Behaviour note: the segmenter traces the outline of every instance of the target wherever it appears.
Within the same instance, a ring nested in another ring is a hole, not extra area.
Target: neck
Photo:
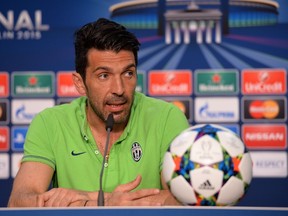
[[[93,136],[95,141],[99,148],[100,149],[106,141],[107,137],[106,124],[106,122],[104,121],[96,115],[89,105],[88,104],[86,111],[87,120],[88,124]],[[113,129],[110,134],[110,141],[109,145],[110,147],[119,139],[122,134],[124,130],[126,125],[114,123]]]

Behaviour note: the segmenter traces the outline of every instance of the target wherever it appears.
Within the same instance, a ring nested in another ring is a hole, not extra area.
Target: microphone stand
[[[103,175],[104,171],[104,166],[106,161],[106,157],[108,149],[109,142],[110,138],[110,133],[112,130],[114,122],[113,116],[114,115],[110,113],[107,119],[106,124],[107,137],[105,147],[103,158],[103,160],[100,175],[100,180],[98,196],[98,206],[104,206],[104,194],[102,184]]]

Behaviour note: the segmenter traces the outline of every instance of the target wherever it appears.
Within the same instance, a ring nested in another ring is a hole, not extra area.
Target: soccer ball
[[[232,131],[224,127],[214,124],[203,124],[196,125],[185,130],[176,137],[172,142],[168,150],[165,154],[163,164],[163,177],[171,192],[178,201],[184,205],[209,206],[220,206],[235,205],[245,194],[252,180],[252,159],[244,144],[238,136]]]

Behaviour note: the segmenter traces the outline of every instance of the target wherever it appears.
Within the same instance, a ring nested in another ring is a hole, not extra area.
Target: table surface
[[[0,208],[0,216],[14,216],[18,215],[25,216],[32,216],[36,215],[47,216],[71,216],[69,215],[77,216],[83,215],[88,216],[92,215],[103,216],[122,216],[126,215],[133,216],[131,215],[140,216],[162,216],[177,216],[175,215],[188,216],[221,216],[225,215],[234,216],[277,216],[288,216],[288,207],[283,208],[271,207],[190,207],[185,207],[115,207],[75,208],[19,208]]]

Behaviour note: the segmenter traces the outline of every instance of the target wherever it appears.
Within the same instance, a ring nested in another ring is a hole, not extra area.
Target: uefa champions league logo
[[[202,146],[203,153],[202,158],[211,158],[210,154],[211,146],[211,142],[209,141],[205,141],[205,139],[202,143],[201,148]]]
[[[195,142],[193,147],[193,151],[191,151],[191,157],[193,157],[195,161],[200,162],[200,161],[205,164],[207,165],[223,160],[222,151],[220,146],[217,141],[213,138],[207,135],[206,135],[202,137]]]

